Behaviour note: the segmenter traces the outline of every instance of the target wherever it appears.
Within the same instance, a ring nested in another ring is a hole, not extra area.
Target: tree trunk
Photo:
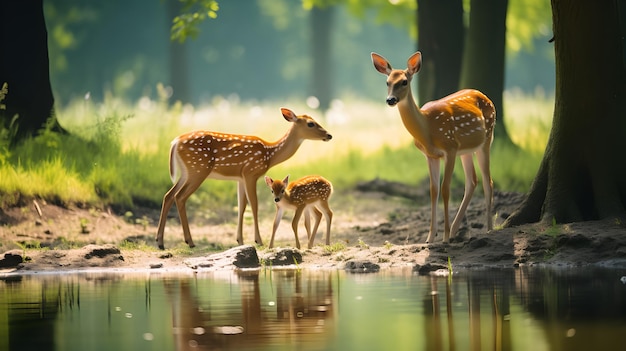
[[[553,22],[556,68],[556,90],[554,115],[552,129],[542,164],[533,183],[527,200],[505,221],[505,227],[542,220],[550,222],[554,220],[558,223],[624,217],[626,200],[626,164],[622,155],[626,147],[626,114],[622,109],[626,88],[618,3],[614,1],[580,0],[575,1],[552,0]]]
[[[458,90],[460,79],[464,42],[463,8],[461,0],[417,0],[418,6],[417,16],[419,49],[424,53],[421,71],[418,77],[418,90],[420,104],[443,97]]]
[[[0,117],[1,127],[8,128],[15,115],[19,116],[13,126],[18,128],[12,141],[13,145],[20,140],[33,135],[44,126],[53,113],[54,100],[50,83],[47,38],[47,33],[43,11],[43,0],[31,1],[0,1],[0,40],[2,47],[0,54],[0,87],[6,82],[8,86],[8,93],[2,103],[6,106],[6,110],[0,111]],[[55,118],[48,127],[58,131],[62,130]]]
[[[508,0],[471,0],[470,21],[465,47],[461,77],[461,88],[475,88],[486,94],[492,101],[496,107],[498,121],[495,128],[494,137],[501,143],[513,144],[504,126],[503,99],[504,82],[505,52],[506,19],[508,4]]]
[[[313,61],[312,74],[312,95],[316,97],[319,101],[319,109],[324,112],[329,108],[333,93],[332,88],[332,69],[331,58],[332,54],[331,45],[331,36],[334,18],[334,6],[329,6],[321,7],[315,6],[310,10],[311,40],[311,57]]]
[[[177,40],[169,40],[169,66],[170,82],[172,89],[172,95],[170,99],[171,102],[181,101],[183,103],[187,103],[191,102],[190,83],[189,79],[188,56],[188,47],[187,40],[181,43]],[[180,0],[168,0],[168,26],[171,25],[171,20],[182,12],[183,4]]]

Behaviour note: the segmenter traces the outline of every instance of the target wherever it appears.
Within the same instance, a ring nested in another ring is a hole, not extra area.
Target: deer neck
[[[398,102],[397,106],[403,123],[408,132],[412,135],[414,139],[422,145],[427,146],[431,144],[431,140],[428,125],[426,118],[414,101],[411,91],[409,90],[406,97]]]
[[[275,165],[283,162],[293,156],[300,146],[303,140],[297,136],[293,132],[293,126],[292,129],[280,139],[277,141],[268,145],[268,158],[270,159],[269,166],[271,167]]]

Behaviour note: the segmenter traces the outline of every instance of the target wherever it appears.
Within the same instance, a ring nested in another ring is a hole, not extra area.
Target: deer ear
[[[265,181],[267,185],[271,187],[273,183],[272,177],[271,179],[269,176],[265,176]]]
[[[297,117],[295,113],[289,109],[287,108],[281,108],[281,112],[283,116],[287,121],[291,122],[295,122],[297,119]]]
[[[421,66],[421,52],[418,51],[411,56],[410,56],[408,60],[407,61],[407,69],[409,74],[412,75],[416,73],[420,70]]]
[[[283,180],[283,182],[285,185],[286,186],[288,184],[289,180],[289,175],[287,175]]]
[[[392,72],[392,68],[390,64],[385,58],[380,55],[376,53],[372,52],[371,55],[372,61],[376,70],[383,74],[388,75]]]

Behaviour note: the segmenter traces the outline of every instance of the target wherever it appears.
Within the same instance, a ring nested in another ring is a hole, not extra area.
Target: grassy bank
[[[335,137],[329,142],[306,141],[292,159],[270,170],[269,175],[279,177],[289,174],[294,178],[309,174],[322,174],[333,182],[337,190],[353,187],[354,183],[378,177],[415,185],[427,176],[426,162],[420,152],[414,147],[395,110],[381,103],[348,99],[334,104],[332,109],[323,117],[300,102],[284,103],[268,102],[264,103],[242,102],[233,99],[217,98],[210,104],[196,108],[177,104],[173,106],[146,98],[132,104],[108,96],[103,104],[97,104],[87,99],[77,100],[56,110],[61,123],[71,134],[65,135],[46,132],[10,151],[0,151],[0,205],[7,206],[18,204],[22,198],[37,197],[60,203],[82,203],[99,206],[112,205],[124,210],[138,204],[159,207],[163,195],[171,185],[167,169],[169,142],[178,134],[195,128],[262,136],[266,140],[275,140],[284,134],[289,126],[280,113],[279,107],[287,107],[299,114],[311,114]],[[552,108],[551,99],[538,95],[506,94],[507,126],[514,140],[522,149],[505,148],[494,142],[492,157],[492,172],[496,187],[502,190],[526,191],[537,170],[549,131]],[[207,181],[190,201],[190,205],[219,206],[236,204],[234,182]],[[459,163],[455,176],[462,182],[463,173]]]

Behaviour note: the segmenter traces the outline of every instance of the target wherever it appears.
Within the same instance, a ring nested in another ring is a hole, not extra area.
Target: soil
[[[487,232],[483,197],[477,191],[471,202],[458,235],[449,244],[442,243],[443,211],[439,208],[439,234],[434,243],[424,244],[430,225],[429,189],[426,181],[415,187],[379,180],[374,180],[342,192],[336,191],[330,202],[334,212],[330,246],[323,246],[325,226],[323,219],[313,248],[293,251],[303,257],[295,266],[299,269],[364,269],[374,266],[381,269],[411,266],[415,269],[427,267],[444,268],[450,263],[455,267],[510,267],[522,265],[553,265],[566,266],[597,265],[626,268],[626,225],[617,219],[560,224],[531,224],[510,228],[501,228],[500,224],[517,208],[524,198],[523,194],[496,191],[494,197],[495,230]],[[170,212],[165,234],[166,250],[157,250],[154,238],[160,209],[136,208],[133,213],[117,214],[110,210],[49,204],[39,200],[32,200],[23,206],[0,209],[0,260],[12,256],[1,254],[7,252],[20,256],[25,262],[0,268],[0,275],[49,273],[87,270],[132,271],[152,270],[171,271],[200,269],[189,262],[236,246],[236,209],[212,210],[210,215],[197,208],[191,215],[191,229],[196,248],[187,250],[175,209]],[[294,243],[290,213],[283,218],[276,236],[275,247],[292,247]],[[268,244],[274,213],[271,202],[260,207],[261,229],[264,243]],[[252,221],[248,214],[244,227],[244,242],[253,245]],[[462,189],[456,189],[451,198],[451,216],[455,212],[462,196]],[[256,246],[259,257],[263,260],[281,250]],[[300,242],[306,245],[306,231],[300,226]]]

